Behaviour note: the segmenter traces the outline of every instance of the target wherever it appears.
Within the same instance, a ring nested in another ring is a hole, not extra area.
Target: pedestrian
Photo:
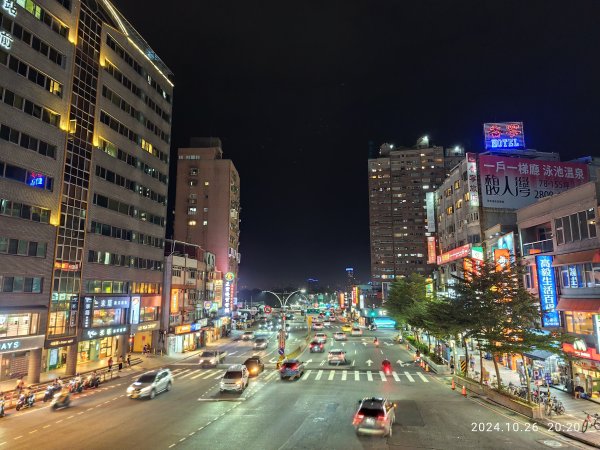
[[[454,359],[453,355],[450,359],[450,366],[451,374],[454,374],[455,365],[454,363]]]
[[[23,378],[22,377],[18,379],[16,386],[16,390],[19,395],[23,389],[24,389],[25,385]]]
[[[123,366],[123,358],[124,357],[120,356],[118,358],[118,371],[120,372],[122,370]]]
[[[131,354],[128,354],[126,360],[127,365],[130,369],[131,365]]]
[[[471,355],[470,358],[470,365],[471,371],[474,371],[475,365],[475,359],[473,355]]]
[[[111,357],[109,357],[108,364],[108,371],[111,371],[112,369],[113,362],[113,358]]]

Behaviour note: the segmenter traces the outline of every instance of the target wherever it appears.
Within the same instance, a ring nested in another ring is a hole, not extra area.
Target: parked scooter
[[[95,388],[99,387],[100,381],[100,377],[95,373],[97,372],[93,372],[87,376],[83,383],[83,385],[84,389]]]
[[[18,411],[21,409],[33,407],[35,402],[35,394],[30,389],[28,394],[22,393],[20,395],[16,405],[16,410]]]
[[[71,395],[68,389],[64,389],[59,393],[55,394],[51,404],[52,409],[55,410],[68,407],[71,401],[70,396]]]
[[[83,384],[82,380],[80,376],[76,376],[78,377],[72,379],[69,384],[69,391],[72,393],[81,393],[83,390]]]
[[[0,417],[4,417],[5,415],[5,400],[3,395],[1,398],[0,396]]]
[[[53,384],[48,385],[45,391],[43,399],[43,402],[51,401],[55,393],[61,390],[62,388],[59,383],[55,381]]]

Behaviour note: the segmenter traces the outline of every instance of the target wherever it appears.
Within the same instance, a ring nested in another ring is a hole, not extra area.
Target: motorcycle
[[[382,363],[381,368],[385,375],[390,375],[392,371],[392,365],[390,361],[388,360],[384,360]]]
[[[379,340],[376,338],[375,337],[374,343],[376,347],[379,347]]]
[[[374,324],[370,324],[368,327],[368,329],[372,331],[377,330],[377,326]]]
[[[0,397],[0,417],[4,417],[5,415],[5,400],[3,396],[1,399]]]
[[[83,383],[83,388],[85,389],[96,388],[99,386],[100,382],[100,378],[98,375],[94,374],[89,374],[91,375],[88,375]]]
[[[52,409],[55,410],[68,407],[70,404],[71,399],[70,398],[70,393],[68,390],[64,390],[59,393],[55,394],[51,404]]]
[[[56,385],[52,384],[48,385],[45,391],[43,399],[43,402],[46,402],[52,399],[54,395],[54,393],[61,389],[61,388],[57,383]]]
[[[70,381],[69,386],[69,391],[72,393],[81,393],[83,390],[83,383],[82,383],[80,378],[75,378]]]
[[[35,400],[35,395],[32,391],[27,395],[21,393],[17,402],[15,409],[18,411],[23,408],[29,408],[34,406]]]

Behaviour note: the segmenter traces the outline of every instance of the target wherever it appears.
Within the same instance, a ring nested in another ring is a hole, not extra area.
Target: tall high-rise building
[[[223,293],[221,299],[215,298],[216,302],[221,303],[221,312],[225,314],[231,313],[236,296],[235,291],[240,260],[239,248],[240,220],[240,177],[232,161],[224,158],[220,138],[192,138],[189,148],[179,148],[178,152],[177,171],[178,175],[176,189],[174,232],[175,239],[199,245],[204,249],[215,254],[217,270],[221,272],[223,277]]]
[[[75,372],[77,364],[126,354],[129,334],[136,332],[139,321],[153,322],[157,327],[160,301],[171,120],[172,89],[171,72],[126,19],[106,0],[4,0],[0,9],[2,32],[0,39],[0,187],[0,330],[0,379],[26,373],[30,382],[38,381],[40,371],[66,366],[67,373]]]
[[[390,144],[383,144],[380,148],[380,157],[368,160],[371,257],[371,276],[373,284],[379,284],[393,281],[397,277],[402,277],[414,272],[426,275],[432,272],[433,266],[427,263],[427,238],[429,231],[427,227],[426,194],[434,191],[443,181],[448,171],[465,154],[461,148],[445,149],[439,146],[431,146],[427,137],[422,137],[413,148],[397,148]]]

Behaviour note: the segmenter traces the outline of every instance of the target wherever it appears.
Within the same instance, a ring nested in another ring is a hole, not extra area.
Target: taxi
[[[351,332],[352,330],[352,326],[348,324],[344,324],[341,328],[342,331],[345,332]]]

